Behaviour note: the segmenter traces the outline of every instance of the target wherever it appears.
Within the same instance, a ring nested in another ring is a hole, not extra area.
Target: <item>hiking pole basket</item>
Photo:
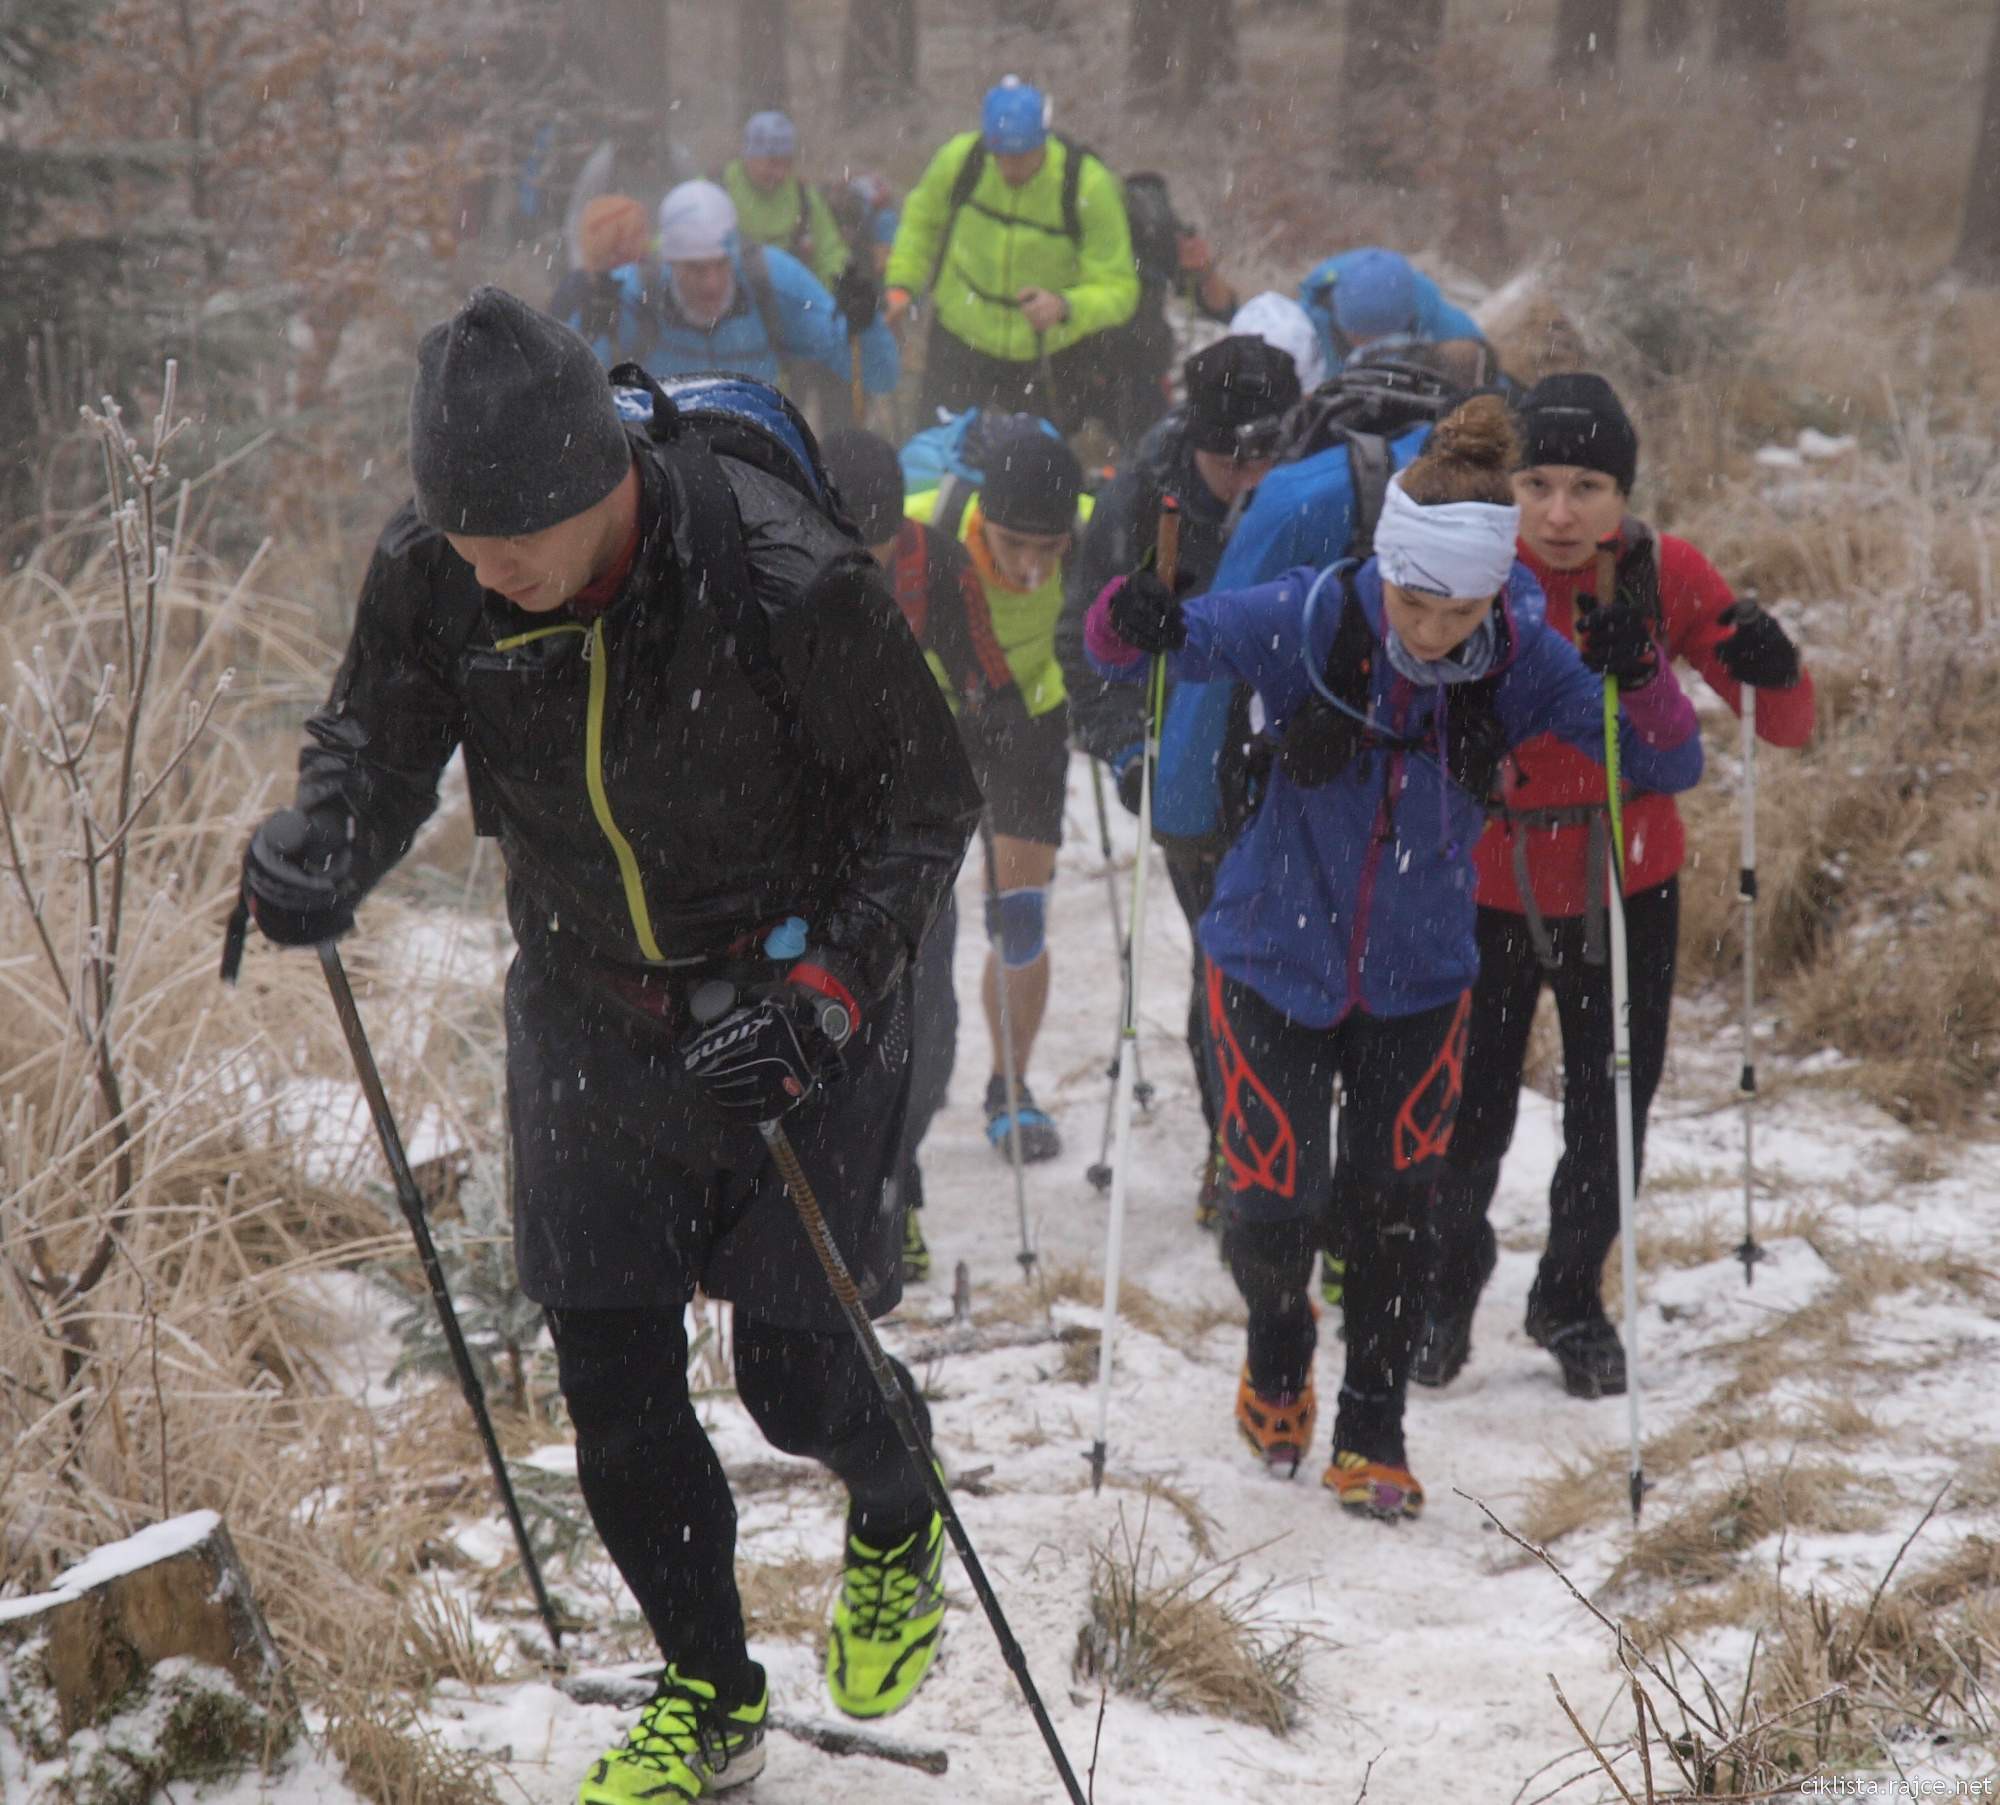
[[[900,1437],[984,1610],[1005,1662],[1020,1687],[1073,1805],[1086,1805],[1086,1799],[1029,1671],[1028,1665],[935,1464],[934,1453],[910,1403],[897,1370],[879,1340],[849,1270],[828,1229],[815,1194],[781,1121],[773,1120],[759,1125],[803,1228],[842,1311],[861,1346],[869,1370]]]

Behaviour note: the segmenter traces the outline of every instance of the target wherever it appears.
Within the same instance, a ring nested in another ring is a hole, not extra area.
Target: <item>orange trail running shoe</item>
[[[1424,1503],[1423,1489],[1408,1468],[1370,1461],[1354,1451],[1338,1450],[1323,1476],[1322,1484],[1335,1492],[1343,1510],[1389,1522],[1420,1516]]]
[[[1267,1397],[1253,1390],[1246,1365],[1240,1380],[1235,1414],[1241,1434],[1274,1474],[1287,1478],[1293,1477],[1311,1445],[1316,1409],[1314,1386],[1309,1374],[1303,1392]]]

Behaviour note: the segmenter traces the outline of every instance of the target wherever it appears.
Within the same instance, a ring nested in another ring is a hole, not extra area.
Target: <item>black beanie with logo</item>
[[[1610,383],[1594,373],[1562,373],[1544,377],[1529,391],[1516,412],[1522,449],[1520,469],[1548,465],[1587,468],[1608,474],[1623,491],[1630,492],[1636,477],[1639,444],[1636,430]]]

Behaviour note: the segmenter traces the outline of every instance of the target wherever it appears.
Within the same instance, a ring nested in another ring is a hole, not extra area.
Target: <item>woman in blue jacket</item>
[[[1514,558],[1513,433],[1501,401],[1473,399],[1439,424],[1424,455],[1392,481],[1369,561],[1293,570],[1272,584],[1178,600],[1148,571],[1109,584],[1088,617],[1088,650],[1103,675],[1139,678],[1145,652],[1165,653],[1177,681],[1229,677],[1255,686],[1281,749],[1259,811],[1227,855],[1199,934],[1210,968],[1208,1003],[1227,1168],[1224,1253],[1249,1309],[1248,1356],[1236,1406],[1239,1427],[1272,1469],[1290,1476],[1312,1446],[1316,1331],[1307,1290],[1337,1157],[1349,1246],[1345,1366],[1325,1483],[1349,1510],[1391,1520],[1420,1513],[1424,1493],[1409,1469],[1401,1421],[1412,1347],[1422,1313],[1423,1233],[1460,1094],[1470,986],[1477,970],[1472,853],[1498,766],[1510,748],[1547,731],[1598,757],[1603,753],[1602,675],[1624,688],[1620,757],[1636,784],[1672,793],[1695,783],[1703,762],[1695,718],[1636,608],[1597,608],[1574,646],[1544,624],[1542,594]],[[1336,1078],[1344,1093],[1336,1148],[1329,1129]]]

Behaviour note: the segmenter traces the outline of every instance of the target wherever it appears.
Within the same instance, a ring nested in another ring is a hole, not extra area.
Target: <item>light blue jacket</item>
[[[758,300],[758,286],[746,276],[741,252],[731,252],[737,289],[726,313],[710,330],[687,321],[675,298],[667,270],[658,264],[628,265],[615,272],[623,297],[616,344],[600,337],[593,347],[608,367],[627,360],[639,363],[657,380],[704,371],[729,371],[777,385],[781,360],[813,360],[846,381],[850,372],[848,329],[829,292],[803,264],[781,249],[762,248],[769,318]],[[900,374],[899,352],[893,336],[879,317],[861,337],[863,383],[869,394],[893,392]]]
[[[1471,315],[1447,300],[1435,280],[1414,271],[1415,315],[1406,332],[1386,340],[1373,341],[1371,346],[1388,352],[1395,344],[1434,343],[1466,338],[1483,341],[1484,335]],[[1335,331],[1330,292],[1348,258],[1357,253],[1347,252],[1325,259],[1308,273],[1300,285],[1299,299],[1314,322],[1329,375],[1340,371],[1350,350]]]
[[[1341,774],[1323,786],[1302,790],[1275,764],[1260,808],[1221,866],[1214,901],[1199,925],[1200,945],[1215,965],[1306,1028],[1333,1027],[1354,1007],[1383,1018],[1413,1014],[1449,1003],[1471,984],[1478,969],[1473,851],[1485,824],[1482,806],[1443,775],[1438,754],[1450,731],[1450,690],[1413,686],[1384,655],[1372,659],[1369,714],[1383,732],[1419,747],[1381,746],[1361,751]],[[1313,693],[1306,662],[1324,670],[1346,601],[1338,573],[1299,568],[1273,583],[1232,593],[1216,588],[1183,604],[1188,643],[1168,660],[1169,673],[1183,682],[1222,679],[1253,684],[1278,732]],[[1603,756],[1602,686],[1565,636],[1546,625],[1542,592],[1517,561],[1501,602],[1502,652],[1493,704],[1509,747],[1551,731],[1591,757]],[[1669,746],[1651,746],[1621,715],[1620,752],[1624,774],[1647,791],[1678,792],[1694,785],[1703,765],[1698,731]],[[1382,582],[1373,559],[1354,572],[1355,595],[1375,640],[1383,640]],[[1148,668],[1144,659],[1102,674],[1136,682]]]

